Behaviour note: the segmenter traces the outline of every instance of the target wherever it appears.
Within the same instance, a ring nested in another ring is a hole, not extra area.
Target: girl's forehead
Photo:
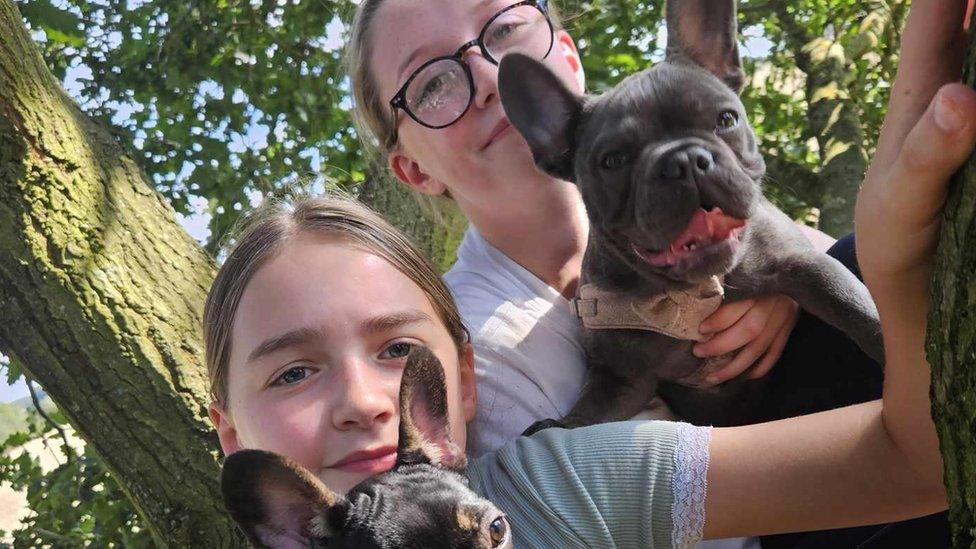
[[[432,318],[435,314],[429,298],[417,283],[386,260],[361,246],[329,238],[302,235],[284,244],[278,254],[256,272],[245,288],[232,328],[232,337],[241,353],[249,353],[243,347],[255,344],[269,337],[291,332],[298,328],[311,327],[317,328],[329,323],[356,324],[368,317],[394,313],[406,309],[420,310]]]
[[[377,12],[370,33],[373,49],[372,65],[376,68],[380,82],[403,81],[412,70],[430,58],[453,53],[463,43],[476,37],[486,20],[498,10],[516,1],[514,0],[385,0]]]

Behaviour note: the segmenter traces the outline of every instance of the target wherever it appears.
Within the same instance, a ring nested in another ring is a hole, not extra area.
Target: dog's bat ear
[[[575,147],[575,132],[583,107],[584,97],[572,91],[544,64],[530,57],[514,53],[505,56],[499,66],[499,91],[503,107],[509,120],[526,140],[540,169],[558,178],[569,181],[573,180],[573,155]]]
[[[429,349],[419,346],[412,349],[403,373],[400,390],[400,421],[397,465],[427,463],[453,470],[463,470],[466,466],[465,454],[451,441],[445,378],[441,363]]]
[[[228,511],[256,547],[287,548],[309,547],[313,539],[331,537],[349,507],[345,498],[334,493],[305,468],[280,455],[258,450],[242,450],[227,457],[223,466],[221,485],[224,501]]]
[[[741,92],[745,82],[745,74],[741,65],[737,42],[736,0],[668,0],[666,6],[668,35],[666,53],[666,60],[673,62],[684,62],[699,65],[719,78],[737,93]]]

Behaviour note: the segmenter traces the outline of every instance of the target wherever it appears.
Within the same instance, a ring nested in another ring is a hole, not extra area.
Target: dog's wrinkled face
[[[400,391],[401,423],[397,463],[391,471],[366,479],[344,496],[333,492],[307,470],[282,456],[258,450],[244,450],[227,457],[222,476],[222,488],[227,509],[256,546],[280,548],[317,547],[333,549],[512,549],[512,535],[503,512],[471,490],[464,474],[466,463],[463,453],[450,440],[448,433],[446,390],[441,365],[434,355],[424,348],[415,348],[407,362]]]
[[[628,79],[611,92],[592,101],[579,133],[573,169],[594,227],[605,245],[610,247],[635,270],[654,272],[675,280],[692,282],[707,276],[728,272],[734,266],[741,232],[751,214],[759,191],[758,180],[763,172],[763,162],[738,97],[718,79],[698,69],[678,64],[663,64]]]
[[[682,282],[696,282],[711,275],[728,273],[737,263],[740,242],[760,195],[759,182],[766,169],[737,93],[743,81],[735,39],[735,6],[732,0],[673,0],[668,4],[669,48],[666,62],[624,80],[610,92],[598,97],[575,96],[541,64],[529,58],[512,54],[501,61],[500,92],[507,115],[527,140],[540,167],[558,177],[576,182],[580,187],[594,233],[602,245],[640,274]]]

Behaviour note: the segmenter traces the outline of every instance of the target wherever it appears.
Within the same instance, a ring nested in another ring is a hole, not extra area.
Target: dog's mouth
[[[724,214],[720,207],[714,207],[708,210],[701,208],[696,212],[686,228],[664,250],[651,250],[631,241],[632,250],[644,261],[654,267],[667,267],[675,265],[685,259],[704,253],[710,249],[731,241],[738,242],[739,236],[746,224],[745,220],[732,217]]]

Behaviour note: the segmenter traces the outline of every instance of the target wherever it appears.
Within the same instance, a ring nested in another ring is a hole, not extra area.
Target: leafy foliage
[[[169,0],[91,2],[68,0],[58,8],[36,9],[33,0],[20,5],[42,46],[46,59],[61,77],[67,66],[84,73],[73,90],[88,113],[113,124],[115,131],[179,213],[190,213],[192,196],[205,199],[211,219],[211,243],[216,243],[250,202],[249,191],[267,191],[310,174],[331,173],[341,180],[362,181],[364,165],[351,129],[342,68],[343,19],[349,17],[354,6],[348,2],[323,0],[309,3],[268,1],[232,2],[224,0],[187,3]],[[80,45],[74,36],[60,31],[72,19],[84,40]]]
[[[211,215],[211,250],[249,204],[251,195],[322,176],[354,186],[369,172],[351,125],[347,84],[342,65],[342,49],[355,3],[338,0],[320,0],[312,3],[275,0],[179,2],[171,0],[29,0],[19,5],[53,71],[63,78],[69,66],[77,77],[69,85],[88,113],[107,120],[179,213],[189,214],[198,203]],[[871,148],[881,120],[907,2],[743,0],[742,26],[751,39],[745,52],[750,73],[767,75],[744,95],[768,153],[802,168],[806,179],[790,181],[774,177],[771,183],[781,203],[798,214],[804,204],[817,205],[815,174],[822,159],[819,148],[830,137],[811,135],[807,118],[806,74],[798,67],[799,51],[816,38],[827,37],[844,48],[846,74],[838,90],[856,103]],[[578,41],[591,90],[599,91],[661,58],[662,3],[631,0],[567,0],[560,5],[569,31]]]
[[[0,532],[0,536],[11,536],[15,547],[38,547],[42,546],[69,547],[150,547],[151,541],[148,531],[141,527],[139,518],[118,484],[110,475],[99,457],[87,447],[80,453],[66,439],[58,438],[54,429],[35,412],[32,412],[26,430],[10,435],[0,445],[0,483],[8,483],[16,490],[25,490],[31,512],[17,531],[6,533]],[[36,457],[22,448],[33,441],[43,441],[44,445],[58,450],[63,457],[60,464],[48,472],[44,471]],[[53,417],[60,422],[65,419],[55,412]]]

